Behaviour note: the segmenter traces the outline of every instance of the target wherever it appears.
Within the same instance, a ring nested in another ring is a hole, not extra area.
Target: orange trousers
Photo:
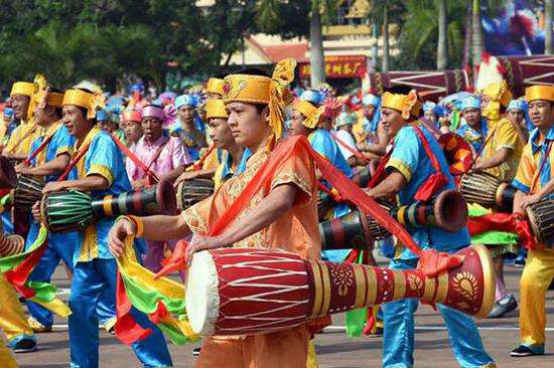
[[[200,355],[196,363],[196,367],[201,368],[223,367],[227,368],[232,367],[238,368],[243,367],[252,368],[275,367],[279,368],[298,367],[306,367],[308,355],[308,345],[311,335],[307,327],[303,326],[291,330],[263,335],[245,336],[239,338],[211,337],[204,340]]]

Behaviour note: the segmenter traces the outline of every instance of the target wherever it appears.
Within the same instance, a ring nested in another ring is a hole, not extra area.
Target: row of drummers
[[[3,203],[4,207],[12,205],[20,211],[29,212],[38,200],[41,204],[41,220],[50,232],[61,233],[82,229],[96,220],[121,215],[139,215],[170,214],[184,210],[212,194],[215,189],[212,179],[196,178],[180,182],[175,188],[169,181],[163,181],[152,187],[101,198],[92,198],[90,194],[77,191],[54,192],[43,196],[42,191],[45,184],[43,178],[23,175],[18,178],[10,160],[0,156],[0,189],[11,194]],[[431,226],[454,232],[466,226],[468,215],[467,202],[474,203],[503,212],[511,212],[516,189],[509,184],[501,181],[493,175],[483,172],[472,172],[462,175],[459,184],[459,191],[446,190],[429,203],[417,202],[407,206],[397,206],[392,202],[380,202],[381,206],[402,225],[412,227]],[[390,233],[370,217],[365,216],[361,211],[353,211],[338,218],[326,221],[325,216],[337,203],[331,193],[320,191],[318,199],[318,211],[320,218],[320,232],[323,250],[356,248],[365,249],[371,242],[389,237]],[[550,247],[554,246],[554,200],[546,200],[525,208],[536,240]],[[24,247],[24,239],[16,234],[6,237],[2,235],[0,239],[0,256],[6,256],[21,252]],[[365,187],[378,167],[373,161],[358,174],[358,181],[361,187]]]

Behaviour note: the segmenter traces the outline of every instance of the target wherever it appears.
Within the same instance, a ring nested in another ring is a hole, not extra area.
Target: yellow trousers
[[[16,368],[18,367],[16,362],[12,355],[10,349],[5,346],[2,338],[0,336],[0,368]]]
[[[33,330],[29,325],[25,316],[17,295],[12,287],[5,279],[3,275],[0,275],[0,300],[2,303],[0,307],[0,327],[5,333],[9,341],[10,341],[22,335],[33,336]]]
[[[544,346],[545,342],[546,314],[545,305],[546,293],[550,284],[554,277],[554,251],[529,251],[523,273],[520,282],[520,335],[521,343],[527,346]]]

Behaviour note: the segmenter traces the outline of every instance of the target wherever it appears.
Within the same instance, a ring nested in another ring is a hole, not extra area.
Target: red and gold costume
[[[235,201],[263,163],[267,160],[275,144],[282,135],[282,110],[287,102],[287,94],[286,85],[292,81],[295,63],[291,60],[286,60],[279,63],[272,78],[262,76],[242,75],[232,75],[225,78],[226,88],[224,98],[226,102],[243,102],[269,105],[271,126],[273,135],[268,146],[252,155],[244,172],[228,180],[209,198],[187,210],[182,214],[191,230],[198,234],[206,234],[214,225],[220,217]],[[318,259],[320,254],[320,242],[317,213],[315,175],[315,167],[307,152],[298,151],[282,162],[264,188],[255,194],[239,216],[239,220],[247,215],[251,210],[262,202],[277,185],[294,184],[299,190],[294,206],[266,228],[236,243],[233,247],[278,248],[295,253],[303,258]],[[210,337],[205,339],[201,354],[197,362],[198,367],[230,366],[235,367],[305,367],[307,361],[309,341],[311,334],[306,325],[283,332],[253,336],[221,337]]]

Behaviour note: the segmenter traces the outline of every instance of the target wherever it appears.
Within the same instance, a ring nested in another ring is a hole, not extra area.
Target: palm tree
[[[552,26],[553,22],[554,4],[554,0],[545,0],[545,52],[548,56],[554,54],[553,33],[553,28]]]
[[[484,50],[485,50],[484,37],[481,20],[481,0],[473,0],[472,23],[472,37],[473,57],[472,59],[474,68],[480,65],[481,61],[481,57]]]
[[[390,54],[389,26],[388,17],[388,5],[386,0],[383,6],[383,53],[382,72],[389,72]]]
[[[438,10],[438,36],[437,59],[437,70],[445,70],[448,65],[448,54],[447,50],[448,46],[447,29],[447,25],[448,21],[447,16],[446,0],[437,0]]]
[[[311,86],[315,87],[325,82],[326,77],[325,72],[325,65],[324,52],[322,28],[322,21],[320,11],[320,2],[311,0],[310,31],[310,68],[311,72],[310,77]]]
[[[309,27],[310,53],[311,85],[315,87],[325,81],[325,69],[323,39],[322,25],[329,22],[334,14],[339,0],[306,0],[310,10]],[[279,27],[280,7],[288,5],[277,0],[259,0],[258,4],[257,15],[258,23],[262,30],[271,30]]]

